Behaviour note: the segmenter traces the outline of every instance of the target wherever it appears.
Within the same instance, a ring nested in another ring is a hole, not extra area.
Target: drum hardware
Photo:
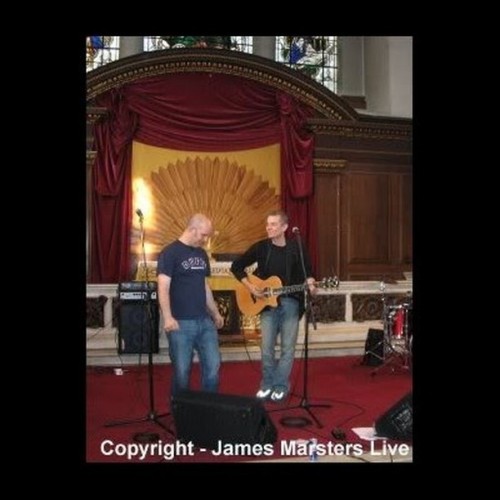
[[[411,317],[413,308],[411,295],[406,302],[399,304],[389,304],[385,292],[385,283],[382,281],[379,287],[382,293],[383,313],[383,337],[381,341],[370,353],[380,359],[381,364],[371,372],[372,376],[384,367],[389,368],[394,372],[396,368],[407,370],[412,370],[412,346],[413,342],[412,321]],[[383,357],[376,353],[382,351]]]

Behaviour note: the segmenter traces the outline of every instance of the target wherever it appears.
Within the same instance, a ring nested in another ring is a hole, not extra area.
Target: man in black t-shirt
[[[262,357],[262,380],[256,397],[263,400],[270,399],[275,402],[282,402],[289,395],[289,377],[293,364],[295,348],[298,332],[298,327],[303,305],[303,292],[298,293],[278,296],[278,307],[265,307],[260,314],[262,339],[261,345]],[[233,262],[230,270],[248,289],[253,296],[263,297],[262,290],[250,282],[244,269],[257,262],[255,275],[264,280],[272,276],[279,277],[283,286],[299,285],[307,281],[307,286],[314,295],[317,291],[312,274],[310,260],[304,248],[304,264],[307,278],[305,281],[298,245],[295,240],[286,240],[285,233],[288,227],[288,217],[283,211],[279,210],[270,213],[267,218],[266,227],[268,238],[253,244],[243,255]],[[280,356],[276,361],[275,352],[278,335],[280,335]]]

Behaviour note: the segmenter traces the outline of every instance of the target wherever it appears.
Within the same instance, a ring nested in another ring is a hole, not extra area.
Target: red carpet
[[[292,396],[283,404],[266,403],[265,407],[278,432],[278,439],[271,452],[269,448],[244,456],[216,456],[211,453],[177,449],[177,454],[171,454],[175,449],[175,426],[167,402],[169,398],[171,365],[156,365],[153,370],[154,408],[158,414],[168,414],[159,419],[171,432],[170,434],[148,418],[150,406],[148,371],[146,366],[124,368],[124,376],[115,375],[112,368],[88,367],[87,375],[87,462],[227,462],[254,460],[276,459],[291,454],[287,448],[290,441],[315,438],[331,451],[334,445],[334,454],[351,453],[369,449],[369,443],[360,439],[352,431],[352,427],[372,427],[377,419],[412,389],[412,378],[409,372],[392,372],[385,369],[372,376],[373,368],[360,365],[360,357],[331,357],[309,359],[307,401],[310,405],[327,404],[330,408],[309,408],[323,427],[314,424],[300,428],[283,426],[279,421],[284,417],[301,416],[311,418],[303,407],[290,409],[303,401],[303,360],[296,360],[292,374]],[[246,362],[224,362],[221,368],[221,382],[220,393],[254,397],[260,381],[260,361]],[[144,448],[144,457],[125,455],[139,451],[133,435],[145,432],[159,433],[161,446]],[[108,423],[144,417],[146,421],[129,425],[105,427]],[[341,428],[345,433],[345,439],[337,439],[331,435],[334,428]],[[192,389],[198,389],[199,372],[197,364],[194,371]],[[383,442],[377,441],[378,448]]]

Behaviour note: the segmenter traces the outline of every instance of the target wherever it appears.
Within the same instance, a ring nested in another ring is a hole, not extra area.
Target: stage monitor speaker
[[[382,364],[384,359],[384,344],[383,339],[384,335],[384,331],[380,329],[369,328],[367,336],[365,343],[365,352],[362,365],[377,366]]]
[[[159,353],[159,315],[157,302],[152,300],[143,300],[137,301],[130,300],[126,301],[122,301],[119,306],[119,335],[118,354],[132,354],[149,353],[152,347],[152,353]]]
[[[177,440],[184,442],[192,442],[195,446],[213,449],[218,448],[219,442],[237,444],[258,444],[275,443],[277,438],[276,428],[266,413],[263,403],[255,398],[198,391],[183,391],[172,398],[172,409],[176,430]]]
[[[413,420],[412,391],[410,392],[389,409],[376,421],[375,426],[376,434],[379,436],[399,440],[412,440]]]

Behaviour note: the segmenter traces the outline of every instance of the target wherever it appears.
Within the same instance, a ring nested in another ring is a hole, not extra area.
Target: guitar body
[[[273,276],[263,280],[253,275],[247,275],[247,279],[265,293],[265,296],[259,297],[252,295],[245,285],[238,281],[235,290],[237,303],[241,312],[246,315],[255,315],[260,313],[266,306],[277,307],[278,303],[278,296],[284,293],[293,293],[302,292],[307,286],[307,284],[298,284],[287,286],[283,286],[279,277]],[[325,278],[320,282],[315,282],[316,287],[330,289],[338,287],[339,281],[337,277],[332,278]],[[303,294],[298,296],[299,300],[299,317],[301,317],[304,311]]]
[[[235,288],[236,296],[236,301],[241,312],[246,315],[255,315],[260,313],[266,306],[277,307],[278,303],[278,296],[255,297],[255,296],[251,294],[244,284],[239,281]],[[269,290],[282,287],[281,280],[276,276],[272,276],[265,280],[263,280],[253,275],[248,275],[247,278],[252,284],[263,290],[269,289]]]

